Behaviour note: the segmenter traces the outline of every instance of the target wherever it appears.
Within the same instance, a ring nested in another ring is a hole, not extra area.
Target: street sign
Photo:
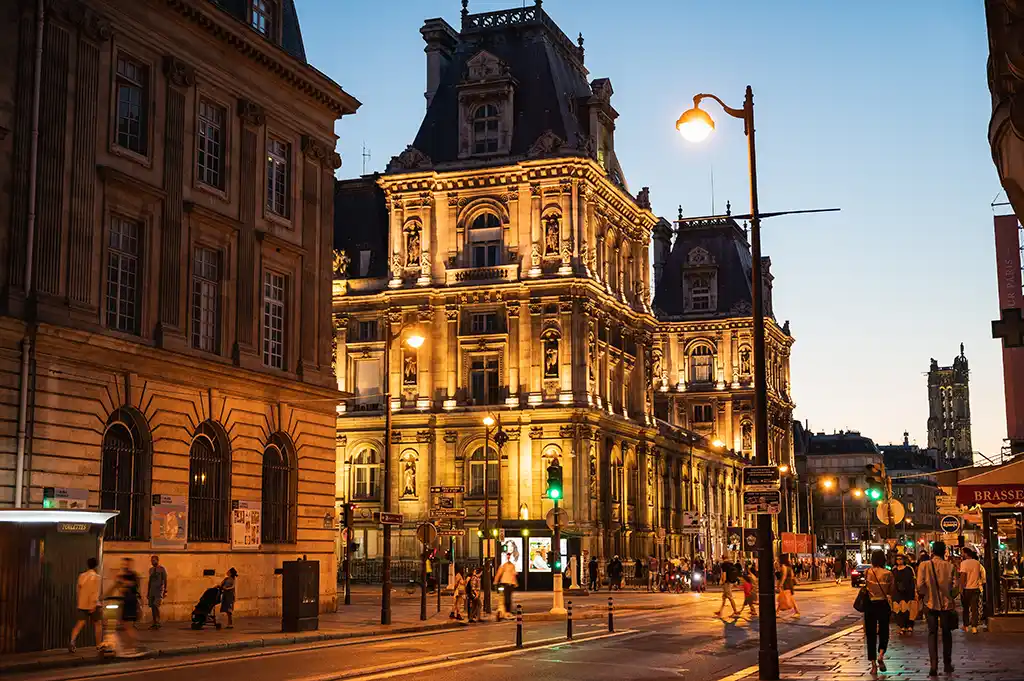
[[[779,489],[780,485],[780,473],[777,466],[745,466],[743,469],[743,486],[745,491],[753,492],[770,491]]]
[[[438,530],[432,523],[421,523],[417,528],[416,533],[416,537],[424,546],[428,546],[434,544],[438,535]]]
[[[559,528],[565,528],[569,521],[569,515],[565,508],[553,508],[548,511],[545,520],[548,528],[552,531],[554,531],[555,523],[555,515],[557,510]]]
[[[403,515],[400,513],[374,512],[374,521],[386,525],[401,525],[404,520]]]
[[[956,496],[941,494],[936,497],[936,508],[937,512],[946,515],[959,515],[961,511],[959,506],[956,502]]]
[[[781,494],[779,490],[774,490],[770,491],[743,491],[744,513],[750,513],[778,515],[781,510]]]
[[[433,519],[454,518],[466,518],[466,509],[462,508],[454,508],[450,509],[438,508],[434,508],[429,511],[429,517]]]
[[[890,508],[891,510],[891,521],[893,525],[901,523],[906,515],[904,505],[899,501],[895,499],[888,502],[879,502],[876,511],[876,515],[879,521],[884,524],[889,524],[890,520]]]
[[[439,536],[446,536],[451,537],[460,536],[464,536],[466,532],[465,529],[445,529],[438,532]]]
[[[456,486],[430,486],[430,494],[463,494],[465,490],[465,485],[458,485]]]
[[[448,496],[442,496],[437,498],[437,504],[433,507],[437,508],[441,508],[450,509],[455,507],[455,501],[454,497]]]
[[[950,515],[945,515],[940,522],[940,527],[945,533],[955,534],[959,533],[961,526],[960,518]]]

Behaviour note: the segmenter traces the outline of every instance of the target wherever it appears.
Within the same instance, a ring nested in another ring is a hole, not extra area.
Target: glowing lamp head
[[[862,490],[858,489],[854,489],[852,492],[854,496],[858,498],[862,496],[863,494]]]
[[[822,483],[825,489],[830,489],[834,486],[835,482],[831,479],[825,479]]]
[[[718,439],[717,439],[712,442],[713,446],[720,449],[724,448],[725,444],[724,442]]]
[[[714,122],[707,112],[695,106],[695,107],[684,112],[679,118],[676,123],[676,128],[684,139],[690,142],[697,143],[704,141],[711,133],[715,127]]]
[[[782,474],[787,474],[789,470],[789,466],[785,464],[783,464],[779,466],[779,472]]]
[[[485,426],[489,427],[494,426],[495,422],[494,418],[488,415],[484,417],[483,421],[482,421]]]
[[[417,333],[415,333],[408,336],[405,340],[407,345],[414,349],[419,349],[425,342],[425,337]]]

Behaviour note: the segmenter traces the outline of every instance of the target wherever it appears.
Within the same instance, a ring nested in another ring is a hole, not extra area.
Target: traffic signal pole
[[[553,589],[553,603],[550,613],[557,615],[562,615],[566,614],[563,597],[563,584],[561,564],[560,539],[560,519],[558,511],[558,498],[554,498],[554,505],[553,551],[555,558],[551,565],[552,569]]]

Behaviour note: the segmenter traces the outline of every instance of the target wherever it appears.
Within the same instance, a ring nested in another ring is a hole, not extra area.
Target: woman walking
[[[903,554],[897,554],[896,559],[896,565],[891,574],[894,581],[894,591],[892,601],[892,607],[896,621],[899,626],[898,635],[912,635],[917,606],[916,585],[916,574],[914,568],[909,565],[907,557]]]
[[[876,675],[879,669],[886,672],[884,656],[888,646],[889,634],[889,623],[891,611],[888,599],[894,595],[894,577],[885,566],[885,554],[880,550],[874,550],[871,555],[871,567],[866,571],[865,584],[870,599],[864,613],[865,632],[868,656],[871,666],[871,674]]]
[[[793,610],[793,618],[798,618],[801,616],[795,598],[795,589],[796,577],[790,559],[789,554],[782,554],[779,560],[780,564],[779,577],[779,581],[780,585],[779,589],[778,610],[780,614],[789,610]]]

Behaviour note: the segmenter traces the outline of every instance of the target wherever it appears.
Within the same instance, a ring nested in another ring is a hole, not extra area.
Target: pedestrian
[[[639,589],[643,582],[644,572],[644,563],[638,556],[634,561],[634,588]]]
[[[599,564],[596,556],[591,556],[591,557],[588,563],[588,587],[590,591],[599,591],[600,584],[599,575]]]
[[[720,575],[720,580],[722,587],[722,595],[719,609],[713,614],[717,617],[721,615],[727,600],[730,604],[732,609],[732,617],[739,616],[740,610],[736,607],[733,595],[733,589],[738,581],[738,571],[734,563],[728,559],[724,559],[721,564]]]
[[[226,629],[233,629],[233,612],[236,596],[236,585],[238,573],[234,567],[228,569],[225,577],[220,584],[221,593],[220,612],[226,615],[227,621]]]
[[[970,547],[965,547],[962,552],[967,556],[960,564],[959,573],[963,615],[964,620],[963,627],[965,632],[978,634],[980,596],[983,584],[983,570],[976,551]]]
[[[928,627],[928,643],[930,663],[929,676],[938,676],[938,640],[940,629],[942,638],[944,670],[947,674],[955,671],[952,662],[952,631],[955,627],[955,601],[952,593],[954,578],[952,565],[945,559],[946,551],[946,544],[940,540],[932,544],[932,559],[920,562],[917,573],[917,591],[923,597]]]
[[[120,629],[124,635],[126,652],[135,652],[138,647],[137,635],[135,625],[139,615],[140,585],[139,575],[134,571],[134,563],[132,558],[123,558],[121,570],[118,574],[113,589],[113,595],[121,600]]]
[[[517,585],[517,577],[515,565],[512,561],[512,555],[507,553],[506,560],[498,569],[495,575],[495,579],[502,591],[502,598],[499,602],[499,606],[498,619],[512,616],[513,592]]]
[[[473,571],[467,582],[467,607],[469,610],[469,623],[481,621],[483,599],[482,588],[482,568],[477,566]]]
[[[698,555],[693,561],[691,565],[691,590],[702,593],[705,589],[706,576],[704,566],[704,560]]]
[[[886,567],[885,552],[876,549],[871,555],[871,565],[865,573],[865,586],[869,595],[869,602],[864,611],[864,629],[866,638],[868,659],[871,665],[871,674],[876,675],[879,669],[886,672],[884,656],[888,646],[889,636],[889,626],[891,611],[888,599],[894,595],[894,578]]]
[[[654,592],[657,582],[659,571],[659,560],[654,555],[650,555],[648,559],[647,576],[647,592]]]
[[[152,615],[151,629],[159,629],[161,625],[160,618],[160,606],[163,599],[166,598],[168,578],[166,570],[163,566],[159,564],[159,557],[156,555],[151,555],[151,567],[149,571],[149,578],[147,584],[147,590],[148,602]]]
[[[751,618],[757,616],[756,607],[756,588],[753,575],[748,571],[743,574],[741,587],[744,595],[744,599],[737,616],[741,615],[744,608],[749,608]]]
[[[76,650],[76,640],[81,630],[89,623],[93,623],[95,638],[95,643],[98,647],[102,638],[101,616],[102,612],[100,600],[101,586],[101,578],[96,569],[99,561],[94,557],[87,559],[86,570],[78,575],[76,589],[77,621],[73,628],[68,649],[73,654]]]
[[[908,556],[899,553],[896,557],[896,565],[892,572],[894,588],[892,607],[898,627],[898,635],[908,635],[913,633],[914,621],[917,609],[916,590],[916,582],[915,569],[908,564]]]
[[[453,603],[452,610],[449,617],[459,621],[463,620],[462,611],[466,601],[466,593],[467,581],[464,576],[462,566],[456,566],[455,571],[454,583],[452,588],[453,598]]]
[[[780,614],[789,610],[793,610],[793,618],[798,618],[801,616],[795,598],[795,585],[796,581],[795,574],[792,567],[789,554],[781,554],[779,561],[780,565],[779,570],[779,590],[778,611]]]
[[[609,590],[617,589],[621,590],[621,584],[623,576],[623,565],[618,555],[615,555],[610,562],[608,568]]]

